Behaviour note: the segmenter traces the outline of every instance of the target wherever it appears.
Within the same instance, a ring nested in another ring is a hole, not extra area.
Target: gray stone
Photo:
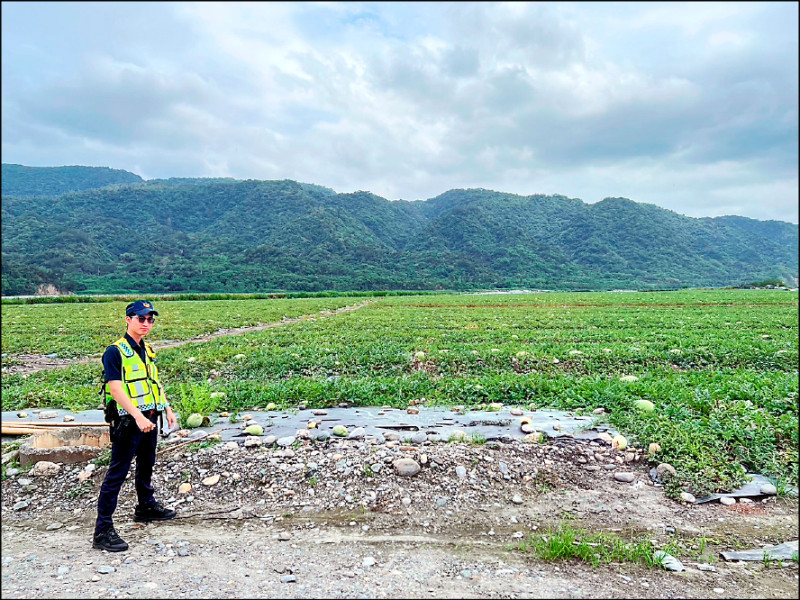
[[[51,531],[59,529],[63,527],[63,524],[59,522],[56,522],[49,524],[46,528],[47,531]]]
[[[402,477],[410,477],[419,473],[421,469],[420,465],[415,460],[408,458],[402,458],[394,461],[393,465],[396,473]]]
[[[515,504],[521,504],[523,503],[523,499],[521,495],[517,494],[515,494],[512,498],[512,502]]]
[[[361,427],[358,427],[348,434],[348,439],[353,439],[357,440],[364,439],[366,434],[365,428]]]
[[[411,436],[411,441],[416,444],[421,444],[427,441],[428,437],[426,433],[419,431],[415,433]]]
[[[466,478],[467,474],[467,469],[463,466],[460,465],[456,467],[456,474],[458,478],[462,479]]]
[[[295,575],[286,575],[281,577],[281,582],[284,583],[296,583],[297,579]]]
[[[58,415],[57,411],[41,411],[38,416],[39,419],[49,419],[56,418]]]
[[[373,566],[377,563],[374,557],[368,556],[363,559],[362,563],[363,567],[368,568]]]
[[[274,435],[268,435],[263,439],[263,443],[267,445],[272,445],[276,443],[278,438]]]
[[[62,468],[60,464],[48,461],[38,461],[30,472],[34,476],[50,477],[58,473]]]
[[[675,468],[671,464],[667,463],[660,463],[656,468],[656,476],[659,481],[666,482],[677,474]]]
[[[718,570],[714,566],[709,564],[703,563],[699,563],[697,566],[698,569],[702,571],[711,572],[715,572]]]
[[[728,506],[736,504],[736,499],[731,497],[726,496],[722,496],[719,500],[721,504]]]
[[[277,445],[284,447],[290,446],[295,443],[296,440],[295,436],[285,436],[287,437],[282,437],[278,439],[277,440]]]
[[[653,557],[656,562],[660,561],[662,567],[669,571],[683,571],[686,569],[679,560],[666,552],[660,550],[656,552]]]
[[[633,482],[635,478],[635,474],[631,472],[618,472],[614,474],[614,479],[621,482],[628,483]]]
[[[243,446],[246,448],[257,447],[262,445],[263,441],[260,437],[253,436],[249,436],[245,438]]]
[[[106,565],[101,565],[97,567],[97,572],[103,574],[110,574],[115,572],[116,570],[114,567]]]
[[[760,487],[761,494],[766,495],[777,495],[777,489],[775,485],[768,483],[770,484],[765,484]]]
[[[13,505],[13,510],[16,511],[20,511],[29,507],[30,505],[30,501],[26,500],[22,500],[24,501],[20,501]]]

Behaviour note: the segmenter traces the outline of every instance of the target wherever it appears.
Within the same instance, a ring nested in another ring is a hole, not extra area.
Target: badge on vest
[[[134,356],[134,352],[126,342],[120,342],[119,347],[125,356],[129,358],[133,356]]]

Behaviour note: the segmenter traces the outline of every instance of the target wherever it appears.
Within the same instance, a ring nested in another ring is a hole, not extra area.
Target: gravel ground
[[[544,444],[504,443],[405,443],[331,439],[324,442],[300,440],[288,447],[223,443],[204,448],[188,445],[163,446],[153,481],[160,499],[178,510],[178,518],[165,523],[135,524],[131,519],[135,497],[132,478],[124,484],[115,518],[118,532],[131,546],[127,552],[110,554],[90,548],[96,500],[106,467],[88,468],[86,463],[53,468],[53,474],[18,473],[2,482],[2,597],[7,598],[195,598],[245,597],[422,598],[500,597],[505,598],[675,598],[794,598],[798,589],[798,564],[728,563],[719,558],[719,551],[760,547],[798,539],[797,500],[771,497],[748,503],[691,505],[670,500],[649,478],[641,453],[613,451],[605,442],[561,438]],[[659,547],[676,538],[699,548],[697,556],[680,558],[687,570],[676,573],[629,562],[594,567],[577,561],[544,561],[518,548],[519,542],[564,521],[586,531],[648,536]],[[632,482],[616,481],[619,473],[632,473]]]

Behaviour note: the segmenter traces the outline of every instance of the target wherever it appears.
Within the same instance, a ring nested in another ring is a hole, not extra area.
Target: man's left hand
[[[177,426],[177,421],[171,408],[172,407],[167,407],[166,411],[167,421],[170,430],[172,430]]]

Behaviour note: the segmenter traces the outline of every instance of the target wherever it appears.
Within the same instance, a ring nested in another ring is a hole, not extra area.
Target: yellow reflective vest
[[[155,353],[145,341],[140,342],[145,346],[145,362],[143,362],[139,354],[133,350],[126,339],[122,337],[112,344],[118,348],[122,359],[122,387],[134,405],[141,411],[156,409],[161,412],[168,406],[158,376],[158,370],[155,363]],[[109,382],[105,382],[105,393],[106,403],[114,401],[109,389]],[[117,403],[117,409],[120,415],[129,414]]]

